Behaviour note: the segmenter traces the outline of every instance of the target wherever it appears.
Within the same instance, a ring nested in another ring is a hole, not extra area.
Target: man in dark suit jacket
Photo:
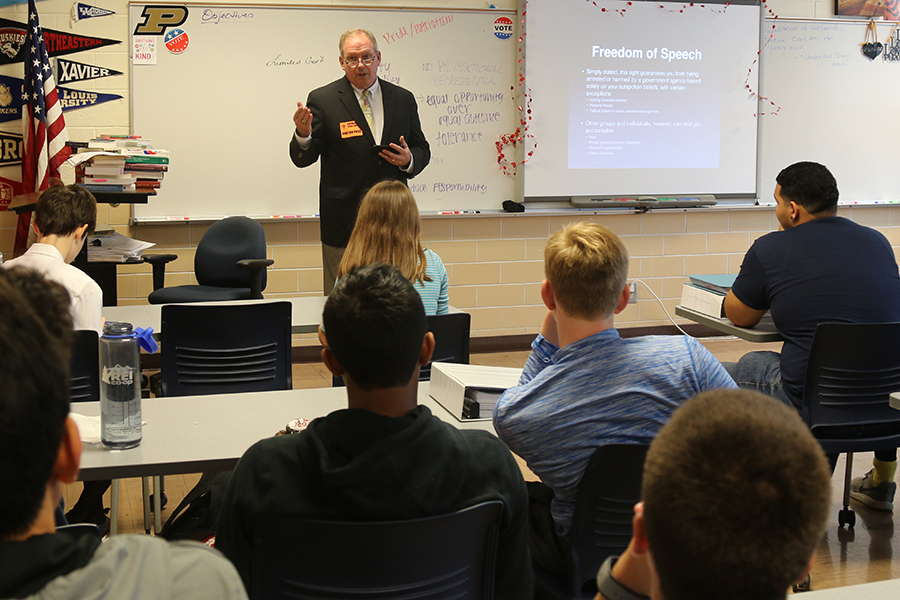
[[[423,170],[430,160],[430,148],[421,129],[415,98],[409,91],[378,78],[376,73],[382,58],[374,35],[367,30],[353,29],[341,35],[339,61],[346,76],[311,92],[305,106],[299,100],[294,115],[295,131],[290,144],[291,159],[297,167],[307,167],[322,158],[320,180],[320,228],[323,247],[323,280],[325,295],[329,294],[334,284],[338,266],[355,223],[358,206],[367,189],[384,178],[405,182]],[[387,146],[379,151],[375,144]]]

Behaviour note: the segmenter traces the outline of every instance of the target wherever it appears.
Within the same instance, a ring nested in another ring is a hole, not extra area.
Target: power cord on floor
[[[688,333],[678,325],[678,324],[670,314],[662,301],[654,292],[650,287],[650,286],[643,281],[639,279],[635,279],[631,281],[633,281],[636,283],[641,283],[651,294],[659,303],[666,315],[675,327],[685,335],[693,338],[696,336],[693,336]]]

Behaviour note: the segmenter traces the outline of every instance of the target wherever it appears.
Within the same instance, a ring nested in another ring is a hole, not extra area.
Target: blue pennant
[[[78,90],[58,86],[59,97],[63,111],[67,111],[77,109],[98,105],[110,101],[122,99],[121,95]]]
[[[78,20],[111,15],[115,14],[115,11],[110,10],[78,2],[73,6],[73,19],[77,21]]]
[[[12,121],[21,119],[22,93],[23,79],[2,75],[0,75],[0,122]]]

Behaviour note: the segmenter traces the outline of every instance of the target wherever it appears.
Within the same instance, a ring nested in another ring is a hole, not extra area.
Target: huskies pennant
[[[76,35],[50,29],[43,29],[43,36],[47,51],[49,56],[65,55],[95,48],[122,43],[117,40]],[[0,65],[20,62],[24,60],[24,45],[26,34],[26,25],[9,19],[0,18]]]
[[[63,84],[107,77],[115,75],[122,75],[121,72],[103,67],[85,64],[60,58],[56,58],[56,80],[58,84]]]

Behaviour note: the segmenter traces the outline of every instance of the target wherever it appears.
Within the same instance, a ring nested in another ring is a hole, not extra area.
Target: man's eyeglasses
[[[371,66],[375,61],[377,57],[371,56],[365,56],[360,58],[345,58],[344,63],[350,67],[357,67],[361,63],[366,66]]]

